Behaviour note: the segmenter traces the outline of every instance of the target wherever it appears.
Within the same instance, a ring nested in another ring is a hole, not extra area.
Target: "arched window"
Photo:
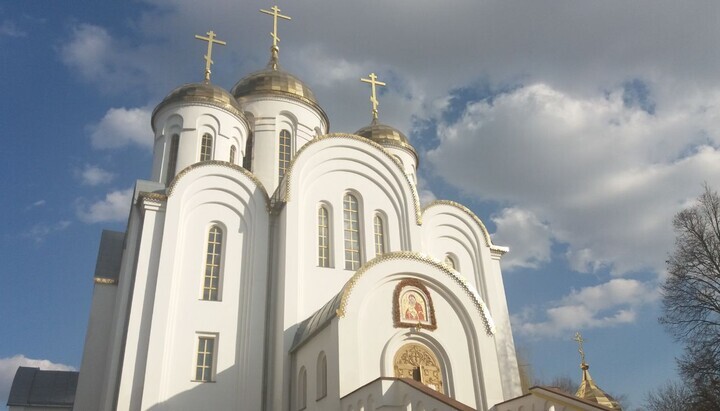
[[[220,270],[222,246],[223,234],[222,229],[214,224],[210,229],[208,235],[205,269],[203,284],[203,295],[201,299],[211,301],[219,301],[219,290]]]
[[[320,352],[317,363],[317,379],[316,383],[317,391],[317,400],[324,398],[327,394],[327,358],[324,352]]]
[[[444,261],[445,265],[454,270],[457,270],[457,265],[454,259],[450,254],[446,254],[445,259]]]
[[[230,163],[235,164],[236,152],[236,148],[233,144],[230,149],[229,160]]]
[[[202,138],[201,144],[200,161],[208,161],[212,159],[212,155],[213,141],[212,137],[209,133],[205,133]]]
[[[286,172],[290,162],[291,158],[291,133],[287,130],[281,130],[279,138],[279,182],[283,178]]]
[[[385,251],[384,227],[384,223],[382,218],[380,214],[375,214],[374,219],[374,236],[375,250],[376,256],[382,255]]]
[[[169,155],[168,164],[166,176],[166,185],[169,185],[173,178],[176,172],[178,151],[179,145],[179,134],[173,134],[171,138],[170,143]]]
[[[344,227],[344,237],[345,269],[352,270],[356,270],[359,268],[361,259],[360,246],[359,220],[358,201],[352,194],[345,194],[343,205]]]
[[[430,388],[444,394],[443,373],[441,365],[436,356],[429,348],[417,343],[408,343],[400,348],[395,355],[394,360],[394,373],[396,378],[406,378],[413,379],[422,383]]]
[[[301,367],[298,377],[297,386],[297,409],[302,410],[306,408],[307,402],[307,375],[305,367]]]
[[[250,132],[247,139],[246,144],[245,155],[243,158],[243,162],[242,167],[251,172],[252,161],[253,143],[253,134],[254,133]]]
[[[327,208],[322,205],[318,209],[318,267],[330,267],[330,250],[329,246],[330,242],[329,215]]]

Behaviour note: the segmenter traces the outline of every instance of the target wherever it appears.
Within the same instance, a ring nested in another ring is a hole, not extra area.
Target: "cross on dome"
[[[195,35],[195,38],[203,41],[207,41],[208,44],[207,53],[204,57],[206,62],[205,71],[205,82],[208,83],[210,82],[211,70],[211,65],[213,64],[212,55],[212,48],[213,44],[226,45],[226,41],[217,40],[215,39],[216,33],[211,30],[206,33],[208,37],[204,37],[199,35]]]
[[[585,355],[583,347],[584,340],[582,336],[579,332],[576,332],[576,333],[573,339],[574,341],[578,342],[579,348],[578,350],[581,356],[581,363],[585,365]]]
[[[278,18],[287,20],[291,20],[291,17],[286,15],[280,14],[280,8],[275,5],[269,9],[271,10],[260,9],[261,13],[267,14],[273,17],[273,30],[270,34],[273,39],[273,44],[271,48],[271,65],[274,70],[277,70],[277,65],[279,48],[278,43],[280,39],[278,35],[278,27],[277,29]]]
[[[373,119],[376,120],[378,119],[378,110],[377,108],[379,104],[376,94],[376,86],[386,86],[386,83],[377,81],[377,76],[374,72],[369,74],[369,78],[361,78],[360,81],[368,83],[371,85],[371,95],[370,99],[372,106]]]

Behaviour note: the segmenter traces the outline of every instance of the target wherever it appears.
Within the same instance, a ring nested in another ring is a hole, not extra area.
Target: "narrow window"
[[[306,408],[307,402],[307,375],[305,367],[301,367],[298,377],[297,387],[298,391],[297,394],[297,409],[302,410]]]
[[[324,398],[327,394],[327,358],[324,352],[320,352],[317,365],[317,400]]]
[[[253,134],[251,131],[246,142],[245,155],[243,159],[243,163],[242,165],[246,170],[251,171],[252,162],[253,138]]]
[[[457,267],[455,262],[453,258],[448,254],[449,255],[446,255],[444,262],[448,267],[454,270],[457,270]]]
[[[279,143],[279,182],[283,178],[286,172],[290,162],[291,152],[291,136],[289,130],[283,130],[280,132]]]
[[[329,214],[327,208],[321,205],[318,209],[318,266],[323,267],[330,267],[329,242]]]
[[[384,229],[384,224],[382,218],[378,213],[374,217],[374,233],[375,251],[377,256],[381,255],[385,252]]]
[[[214,225],[210,228],[208,236],[207,249],[203,289],[203,300],[216,301],[219,299],[218,289],[219,291],[219,281],[221,256],[223,233],[219,226]]]
[[[212,137],[209,133],[205,133],[202,138],[201,145],[200,161],[208,161],[212,159],[212,150],[213,142]]]
[[[179,145],[179,135],[175,134],[171,136],[170,145],[168,164],[166,176],[166,185],[169,185],[174,177],[176,172],[177,162],[178,149]]]
[[[230,149],[229,162],[233,164],[235,164],[236,150],[236,148],[233,144]]]
[[[196,381],[207,382],[213,381],[213,369],[216,345],[216,338],[213,336],[199,336],[198,341],[197,356],[195,378]]]
[[[361,259],[360,250],[359,216],[357,199],[352,194],[346,194],[344,198],[344,233],[345,269],[352,270],[356,270],[359,268]]]

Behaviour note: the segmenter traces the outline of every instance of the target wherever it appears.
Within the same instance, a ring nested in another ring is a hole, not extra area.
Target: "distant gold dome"
[[[153,112],[153,117],[163,108],[170,104],[177,103],[195,103],[208,104],[223,109],[240,118],[245,121],[245,117],[239,104],[231,94],[222,88],[210,83],[191,83],[179,87],[174,90],[157,106]]]
[[[415,157],[417,161],[419,159],[417,153],[414,148],[409,142],[408,138],[400,131],[390,126],[379,123],[375,118],[370,125],[362,128],[354,133],[384,146],[393,146],[408,149]]]
[[[576,393],[576,397],[601,405],[614,410],[623,411],[618,401],[601,389],[593,380],[590,375],[588,364],[583,362],[581,368],[583,372],[582,381]]]

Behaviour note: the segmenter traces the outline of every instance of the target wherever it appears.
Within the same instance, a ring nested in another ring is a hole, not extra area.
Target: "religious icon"
[[[420,328],[432,330],[436,329],[435,317],[429,292],[422,282],[416,279],[406,279],[399,282],[395,289],[393,301],[393,307],[394,323],[395,327]]]
[[[425,322],[426,318],[424,305],[424,299],[416,293],[418,292],[410,291],[405,294],[402,303],[403,319],[406,321],[414,321]]]

